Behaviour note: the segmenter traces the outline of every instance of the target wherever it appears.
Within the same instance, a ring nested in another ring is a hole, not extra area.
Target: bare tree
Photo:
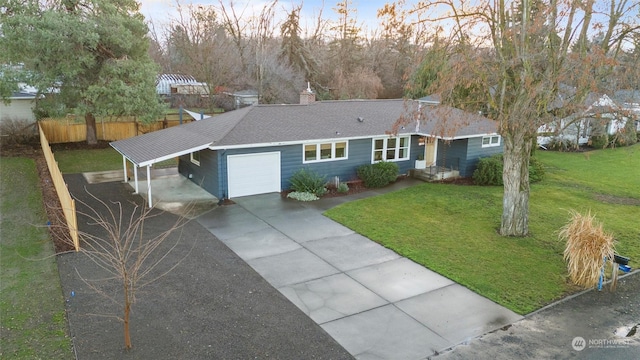
[[[243,73],[248,74],[252,67],[254,71],[253,76],[253,80],[259,89],[263,73],[262,62],[264,54],[264,47],[268,39],[273,38],[274,31],[277,27],[274,21],[275,8],[277,4],[278,0],[272,0],[264,4],[259,14],[254,14],[248,13],[249,3],[240,11],[234,2],[230,0],[227,5],[224,0],[218,0],[218,12],[221,17],[224,28],[236,47]],[[250,66],[253,64],[257,66]]]
[[[340,69],[336,69],[331,83],[330,84],[333,91],[333,97],[337,99],[376,99],[382,91],[383,87],[381,80],[370,68],[364,67],[359,67],[348,73]]]
[[[286,61],[282,61],[279,51],[281,48],[281,43],[272,39],[262,45],[263,56],[260,63],[262,75],[260,81],[260,99],[262,103],[270,104],[279,103],[298,103],[300,90],[306,87],[304,75],[301,71],[296,70],[293,66]]]
[[[103,279],[90,279],[84,274],[77,274],[93,290],[122,307],[123,311],[122,316],[112,315],[123,322],[124,346],[129,350],[132,346],[130,334],[130,309],[136,300],[136,294],[144,287],[156,281],[176,268],[190,253],[173,263],[167,264],[167,258],[180,242],[181,236],[175,233],[187,223],[186,217],[179,217],[173,224],[154,224],[152,228],[145,229],[147,222],[163,213],[154,208],[145,208],[144,205],[132,204],[126,206],[119,202],[107,203],[87,191],[89,198],[88,202],[78,201],[79,222],[85,222],[78,234],[82,241],[80,252],[85,255],[107,274]]]
[[[444,102],[471,110],[483,111],[498,122],[504,145],[504,194],[500,234],[507,236],[526,236],[528,232],[529,175],[528,166],[538,127],[556,116],[561,116],[580,107],[586,94],[597,86],[601,67],[612,62],[614,54],[605,51],[609,48],[604,46],[580,52],[572,51],[571,46],[577,40],[573,25],[582,22],[584,28],[591,29],[593,25],[589,23],[589,2],[550,0],[483,1],[470,3],[466,1],[445,0],[441,1],[420,1],[413,11],[433,14],[422,20],[449,28],[455,40],[454,53],[450,55],[452,71],[434,84],[433,91],[441,94]],[[575,88],[575,97],[559,101],[562,84],[569,84]],[[619,19],[607,24],[607,29],[624,27]],[[637,4],[626,4],[625,9]]]
[[[201,81],[206,83],[209,96],[213,98],[218,87],[232,88],[241,86],[246,78],[242,76],[243,71],[238,61],[241,56],[219,19],[219,14],[213,6],[202,6],[188,5],[184,6],[178,3],[177,19],[173,19],[167,35],[166,51],[173,71],[189,74]]]

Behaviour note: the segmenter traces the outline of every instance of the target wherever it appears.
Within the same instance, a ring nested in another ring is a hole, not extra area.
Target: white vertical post
[[[152,197],[151,184],[151,180],[150,169],[151,165],[148,165],[147,168],[147,177],[148,195],[148,202],[150,209],[153,205],[152,204]]]
[[[438,138],[436,137],[434,137],[434,152],[433,157],[434,165],[438,166],[437,162],[438,150]]]
[[[135,194],[138,194],[139,192],[138,172],[138,167],[135,163],[133,168],[134,174],[135,192]]]
[[[127,161],[125,156],[124,155],[122,156],[123,162],[123,169],[124,181],[125,183],[128,182],[127,169]]]

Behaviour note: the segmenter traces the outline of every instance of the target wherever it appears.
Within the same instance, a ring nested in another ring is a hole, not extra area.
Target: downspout
[[[226,155],[227,150],[223,150],[220,152],[218,152],[219,156],[218,167],[218,175],[220,182],[219,190],[221,195],[221,199],[227,198],[228,190],[228,169]],[[224,176],[220,176],[223,168],[225,169]]]

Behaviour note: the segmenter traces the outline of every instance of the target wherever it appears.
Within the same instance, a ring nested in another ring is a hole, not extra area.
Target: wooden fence
[[[180,125],[179,114],[169,114],[163,119],[149,123],[144,123],[140,122],[134,117],[106,118],[96,118],[96,131],[98,140],[112,141],[124,139],[170,127]],[[46,118],[39,121],[41,127],[50,144],[86,141],[86,125],[82,117],[68,116],[64,118]],[[188,115],[184,114],[182,123],[187,123],[192,121]]]
[[[52,152],[45,134],[41,126],[39,128],[40,140],[42,149],[47,163],[50,174],[60,201],[68,229],[76,251],[80,250],[78,235],[77,216],[75,202],[69,193],[68,188],[59,169],[58,165]]]

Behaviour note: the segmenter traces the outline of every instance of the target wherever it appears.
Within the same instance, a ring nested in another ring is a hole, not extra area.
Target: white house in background
[[[207,96],[210,94],[206,83],[198,82],[192,75],[174,74],[159,74],[156,84],[157,94],[169,97],[169,96],[177,94],[188,95],[196,95]]]
[[[36,89],[28,86],[21,86],[19,91],[12,94],[9,98],[10,102],[7,104],[0,100],[0,122],[5,123],[9,121],[15,121],[32,123],[36,121],[34,110],[37,93]]]
[[[626,113],[634,117],[636,127],[636,131],[640,131],[640,90],[619,90],[614,93],[613,98],[622,108]]]
[[[585,101],[586,108],[582,111],[562,119],[552,121],[539,127],[538,132],[537,142],[539,146],[543,146],[548,145],[553,139],[560,139],[582,145],[587,144],[592,133],[592,125],[599,123],[606,122],[606,131],[609,135],[613,135],[622,130],[628,120],[628,116],[629,112],[605,94],[590,94]]]

